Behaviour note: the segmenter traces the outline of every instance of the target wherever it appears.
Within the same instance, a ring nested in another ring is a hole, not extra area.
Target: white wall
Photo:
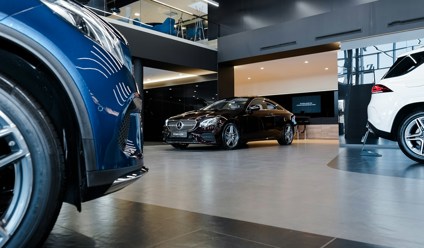
[[[284,79],[280,80],[259,82],[247,81],[239,82],[235,83],[235,96],[250,96],[254,95],[263,96],[270,95],[291,94],[296,93],[315,92],[324,91],[337,90],[337,75],[335,74],[333,75],[320,75],[304,77],[301,75],[297,78]]]
[[[328,52],[277,60],[252,64],[240,66],[235,68],[235,96],[249,96],[256,95],[261,96],[300,93],[315,92],[323,91],[338,90],[337,79],[337,51]]]

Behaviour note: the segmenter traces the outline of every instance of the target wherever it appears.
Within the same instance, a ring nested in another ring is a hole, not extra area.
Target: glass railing
[[[208,5],[204,2],[188,2],[192,4],[187,6],[180,3],[188,1],[167,1],[176,3],[173,5],[157,0],[139,0],[124,6],[118,6],[117,3],[109,1],[103,7],[95,6],[88,6],[102,16],[127,23],[136,26],[159,32],[165,34],[209,45],[208,40]]]

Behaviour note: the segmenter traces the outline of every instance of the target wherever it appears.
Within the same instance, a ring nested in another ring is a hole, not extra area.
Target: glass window
[[[260,110],[268,109],[267,108],[267,107],[264,101],[264,99],[259,98],[255,98],[254,101],[253,99],[249,105],[249,107],[254,106],[258,106]]]

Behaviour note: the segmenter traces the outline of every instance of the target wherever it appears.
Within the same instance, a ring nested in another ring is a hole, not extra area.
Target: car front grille
[[[167,125],[170,131],[172,132],[185,131],[189,131],[194,129],[196,125],[196,121],[194,120],[169,120]]]
[[[125,114],[123,119],[119,130],[118,141],[119,149],[120,147],[121,151],[124,151],[126,146],[129,132],[130,124],[130,111],[127,111]]]

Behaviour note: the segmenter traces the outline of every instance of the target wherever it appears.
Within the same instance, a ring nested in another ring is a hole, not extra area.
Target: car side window
[[[249,103],[249,107],[256,106],[260,109],[258,110],[266,110],[267,108],[267,106],[263,100],[264,99],[260,99],[259,98],[252,100],[250,104]]]
[[[277,109],[277,106],[274,104],[268,101],[265,101],[266,107],[266,109],[270,110],[274,110]]]

